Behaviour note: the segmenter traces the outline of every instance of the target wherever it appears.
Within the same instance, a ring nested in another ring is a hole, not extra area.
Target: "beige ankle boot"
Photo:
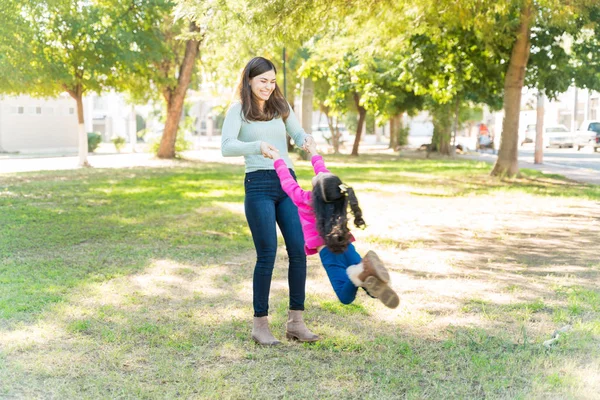
[[[292,340],[296,340],[302,342],[315,342],[320,340],[319,336],[311,332],[305,325],[302,316],[303,311],[299,310],[289,310],[288,315],[288,320],[286,326],[286,338]]]
[[[378,268],[366,262],[366,256],[361,263],[348,267],[346,271],[349,278],[355,286],[365,288],[370,295],[380,300],[386,307],[395,308],[399,305],[400,299],[394,290],[388,285],[386,281],[382,280],[380,276],[389,280],[389,275],[381,263],[381,267],[385,270],[385,274],[381,273],[381,269],[377,270]]]
[[[252,339],[257,343],[261,345],[277,345],[281,343],[273,336],[269,328],[268,324],[268,320],[267,315],[263,317],[254,317],[253,324],[252,335]]]

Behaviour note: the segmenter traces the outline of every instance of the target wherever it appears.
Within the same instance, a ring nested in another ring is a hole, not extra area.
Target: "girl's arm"
[[[274,160],[274,166],[277,174],[280,180],[281,186],[284,191],[290,198],[296,206],[303,204],[308,204],[310,200],[310,192],[302,190],[302,189],[298,184],[291,174],[284,160],[280,158],[278,151],[271,151],[271,156]]]
[[[315,174],[316,175],[320,173],[327,173],[331,172],[325,167],[324,161],[318,153],[316,143],[312,140],[306,143],[304,148],[308,153],[311,158],[311,162],[313,166]]]
[[[325,166],[324,160],[323,159],[321,155],[317,154],[316,154],[311,157],[311,163],[312,163],[315,174],[316,175],[320,173],[330,173],[330,172]]]

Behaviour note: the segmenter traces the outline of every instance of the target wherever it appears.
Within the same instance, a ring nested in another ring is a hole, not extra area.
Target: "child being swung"
[[[310,255],[318,253],[334,290],[342,304],[349,304],[354,301],[358,288],[362,287],[373,297],[378,298],[386,307],[395,308],[399,305],[399,297],[389,286],[389,274],[377,255],[371,250],[362,259],[351,243],[355,240],[348,228],[347,208],[349,203],[354,217],[354,224],[358,227],[364,227],[365,223],[356,197],[352,188],[347,186],[326,168],[322,157],[317,153],[314,142],[306,148],[310,155],[315,174],[312,180],[313,191],[303,191],[290,173],[284,161],[276,150],[271,152],[275,168],[283,189],[297,206],[304,235],[306,255]]]

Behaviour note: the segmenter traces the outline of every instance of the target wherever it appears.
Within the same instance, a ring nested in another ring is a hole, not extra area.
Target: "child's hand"
[[[262,156],[266,158],[273,158],[271,157],[271,153],[274,149],[276,151],[277,149],[272,145],[266,142],[261,142],[260,148]]]
[[[275,148],[270,151],[270,157],[268,157],[274,160],[274,161],[280,159],[281,157],[279,151]]]

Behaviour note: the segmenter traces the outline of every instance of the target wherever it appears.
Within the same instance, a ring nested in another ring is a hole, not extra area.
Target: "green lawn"
[[[423,160],[371,155],[358,158],[327,156],[328,166],[356,189],[369,228],[355,232],[358,250],[376,249],[388,266],[403,303],[394,311],[361,294],[352,306],[339,304],[316,257],[309,259],[306,320],[323,339],[312,346],[288,342],[277,348],[261,348],[249,340],[252,316],[251,295],[254,250],[243,213],[243,167],[185,161],[175,167],[69,171],[0,175],[0,397],[80,399],[85,398],[282,398],[299,399],[322,398],[594,398],[600,391],[600,265],[598,257],[600,187],[565,182],[558,177],[525,170],[522,180],[500,181],[488,177],[489,164],[454,160]],[[286,255],[281,241],[271,294],[271,321],[274,335],[283,340],[287,306]],[[308,162],[296,162],[300,183],[307,189],[312,174]],[[550,348],[543,345],[558,327],[571,326]]]

